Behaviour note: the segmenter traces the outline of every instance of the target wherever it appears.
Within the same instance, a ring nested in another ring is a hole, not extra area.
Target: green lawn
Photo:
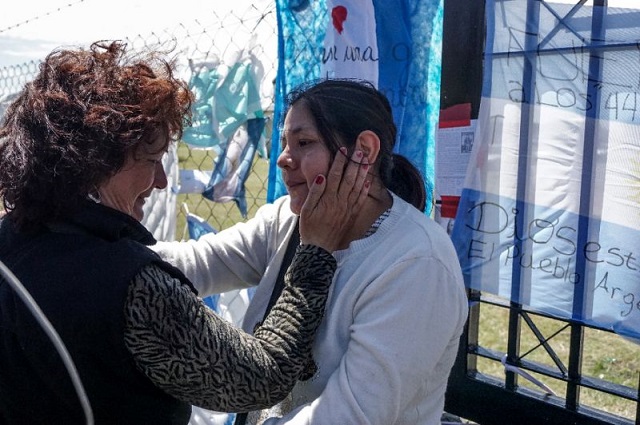
[[[186,204],[190,212],[206,219],[216,230],[221,230],[246,219],[242,217],[235,202],[222,203],[210,201],[200,194],[179,194],[177,198],[178,216],[176,234],[176,239],[181,239],[185,232],[186,219],[182,205]],[[252,170],[245,184],[248,213],[247,218],[253,217],[258,208],[266,203],[267,191],[268,159],[255,156],[253,163]],[[217,155],[212,150],[190,149],[185,143],[179,143],[178,150],[179,165],[181,169],[196,169],[212,171],[214,160]]]

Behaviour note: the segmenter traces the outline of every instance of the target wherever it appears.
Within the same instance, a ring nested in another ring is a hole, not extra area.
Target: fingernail
[[[357,150],[356,152],[356,156],[357,158],[361,158],[363,154],[364,153],[360,150]]]
[[[320,175],[318,175],[315,180],[315,183],[318,184],[318,185],[323,183],[324,181],[324,176]]]
[[[370,187],[371,183],[371,181],[367,181],[369,180],[365,181],[364,186],[367,190]]]
[[[347,153],[347,148],[345,147],[340,147],[339,149],[342,154],[346,155]]]
[[[362,166],[365,171],[368,170],[369,166],[369,164],[367,163],[363,163]]]

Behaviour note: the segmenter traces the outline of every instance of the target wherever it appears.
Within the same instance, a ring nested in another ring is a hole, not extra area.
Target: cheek
[[[147,166],[140,170],[139,176],[140,186],[145,186],[145,189],[151,187],[155,181],[157,176],[159,176],[158,171],[156,166]]]
[[[324,151],[309,155],[305,159],[302,164],[303,172],[309,185],[311,185],[315,179],[318,174],[324,174],[326,177],[330,167],[330,157],[329,153]]]

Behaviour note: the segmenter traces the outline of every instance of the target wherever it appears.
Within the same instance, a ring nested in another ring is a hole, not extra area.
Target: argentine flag
[[[356,78],[369,80],[389,97],[398,131],[395,152],[406,156],[424,174],[428,196],[427,209],[429,213],[434,187],[434,171],[435,139],[439,112],[440,92],[442,26],[443,9],[442,0],[431,1],[407,0],[390,1],[386,0],[277,0],[278,28],[278,53],[279,61],[276,82],[276,101],[268,193],[269,202],[286,193],[276,162],[279,151],[279,124],[282,118],[284,100],[287,93],[301,83],[324,78]]]
[[[610,330],[640,341],[640,73],[637,66],[640,56],[638,48],[628,49],[640,39],[636,10],[552,3],[489,0],[487,4],[487,42],[485,56],[485,80],[473,150],[452,234],[468,287],[497,295],[541,312]]]

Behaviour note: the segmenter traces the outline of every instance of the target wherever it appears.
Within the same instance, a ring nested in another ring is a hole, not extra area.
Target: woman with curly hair
[[[47,56],[34,80],[28,83],[8,109],[0,128],[0,198],[7,213],[0,221],[0,259],[23,284],[61,337],[76,367],[90,406],[89,412],[77,397],[74,385],[54,347],[7,281],[0,280],[0,424],[83,423],[85,416],[103,424],[187,424],[192,404],[219,411],[244,411],[273,405],[288,394],[306,365],[336,266],[332,253],[349,224],[351,210],[357,210],[367,194],[366,168],[339,157],[327,174],[318,174],[301,211],[301,243],[287,275],[285,289],[272,311],[252,337],[228,324],[205,306],[189,280],[147,247],[156,241],[141,224],[143,205],[152,191],[168,185],[161,161],[169,145],[181,136],[183,125],[189,121],[193,97],[185,82],[175,77],[175,62],[162,53],[132,54],[122,42],[97,42],[88,49],[56,50]]]

